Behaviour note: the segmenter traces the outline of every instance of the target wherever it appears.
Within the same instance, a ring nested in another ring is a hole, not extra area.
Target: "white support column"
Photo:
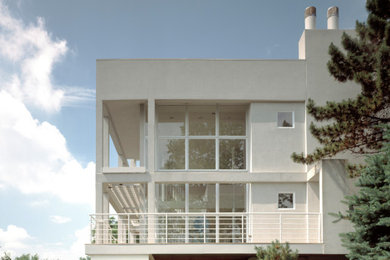
[[[95,219],[95,230],[96,228],[95,237],[95,243],[98,244],[102,244],[103,242],[103,238],[104,234],[103,230],[104,230],[103,218],[101,215],[97,215]],[[105,212],[103,210],[103,185],[100,181],[99,183],[96,179],[96,199],[95,210],[97,214]]]
[[[155,213],[155,183],[151,181],[152,182],[148,182],[148,186],[147,190],[148,196],[148,213]],[[156,233],[155,226],[156,219],[155,216],[153,214],[149,214],[148,217],[148,243],[154,243],[155,241],[155,231]]]
[[[110,144],[109,133],[109,118],[105,117],[103,119],[103,127],[102,146],[102,150],[103,156],[102,154],[103,163],[102,161],[103,167],[109,167],[109,161],[110,153],[109,148]]]
[[[128,221],[129,223],[128,216],[126,215],[119,215],[118,218],[118,244],[123,244],[127,243],[126,238],[126,232],[128,229]],[[129,235],[130,237],[130,234]]]
[[[148,169],[149,173],[153,173],[155,169],[155,100],[150,98],[149,100],[148,98],[148,156]]]
[[[140,150],[139,148],[140,155],[139,153],[140,166],[145,166],[145,125],[145,106],[144,104],[140,104],[140,133],[139,144]]]
[[[111,234],[109,217],[111,217],[108,215],[109,211],[109,195],[108,193],[103,191],[102,196],[102,213],[106,214],[102,217],[103,227],[103,243],[106,244],[110,243],[110,239]]]

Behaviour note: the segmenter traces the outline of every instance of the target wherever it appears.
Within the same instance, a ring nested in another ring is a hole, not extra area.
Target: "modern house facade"
[[[255,255],[254,245],[266,245],[276,240],[289,243],[308,259],[334,259],[346,253],[337,234],[351,230],[347,222],[331,223],[335,219],[327,213],[345,210],[340,200],[353,189],[352,181],[346,177],[344,162],[350,155],[343,155],[308,166],[294,163],[291,159],[292,152],[310,153],[318,145],[308,129],[312,120],[306,109],[307,98],[313,98],[319,105],[331,100],[337,101],[355,96],[359,90],[351,84],[339,85],[329,74],[326,67],[328,59],[327,49],[331,42],[339,45],[343,31],[338,29],[338,9],[333,7],[328,10],[328,30],[315,30],[315,7],[308,7],[305,12],[305,29],[299,41],[299,60],[255,60],[153,59],[97,60],[96,159],[96,213],[91,215],[91,243],[86,245],[86,254],[96,259],[198,259],[248,259]],[[117,161],[112,162],[113,152]]]

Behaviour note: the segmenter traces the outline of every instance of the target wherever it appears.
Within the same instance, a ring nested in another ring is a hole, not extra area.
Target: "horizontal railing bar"
[[[210,216],[248,216],[269,215],[300,215],[304,216],[311,215],[319,215],[322,213],[318,213],[308,212],[309,213],[301,212],[260,212],[244,213],[230,212],[232,213],[227,212],[213,213],[214,212],[198,213],[178,213],[172,212],[166,213],[161,212],[157,213],[118,213],[114,214],[108,213],[102,213],[88,214],[91,216],[127,216],[125,215],[132,216],[141,216],[158,215],[163,216],[167,215],[180,216],[205,216],[203,215]]]

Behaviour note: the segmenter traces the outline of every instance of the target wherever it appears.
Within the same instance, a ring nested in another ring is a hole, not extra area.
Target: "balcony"
[[[296,213],[263,212],[261,213],[134,213],[112,214],[96,214],[90,215],[91,239],[91,244],[111,245],[116,244],[219,244],[232,244],[269,243],[276,239],[283,242],[307,244],[322,243],[321,217],[320,213]]]

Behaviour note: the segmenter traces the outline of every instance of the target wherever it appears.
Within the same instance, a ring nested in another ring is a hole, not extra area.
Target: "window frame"
[[[278,111],[276,115],[276,127],[279,129],[291,129],[295,128],[295,115],[294,111]],[[280,126],[278,125],[279,117],[279,113],[291,113],[292,115],[292,126],[290,127],[284,126]]]
[[[249,165],[248,158],[249,149],[248,144],[249,144],[248,109],[248,105],[223,105],[215,104],[213,105],[162,105],[156,106],[156,125],[155,123],[156,132],[155,130],[156,140],[155,159],[156,171],[167,172],[215,172],[236,171],[240,171],[244,172],[248,171]],[[159,121],[158,116],[160,107],[165,107],[167,106],[172,106],[185,107],[185,134],[182,136],[160,136],[158,132],[158,123]],[[212,169],[189,169],[189,140],[215,140],[215,167]],[[219,146],[220,140],[245,140],[245,169],[220,169],[219,160],[220,153],[219,152]],[[205,107],[208,106],[215,106],[215,135],[199,136],[201,135],[189,135],[189,108],[196,107]],[[180,140],[184,140],[185,144],[185,165],[184,169],[164,169],[160,168],[160,156],[158,150],[159,150],[160,140],[164,140],[163,139],[167,140],[172,139]],[[219,135],[220,108],[225,106],[230,106],[240,108],[245,112],[245,135],[242,136],[234,135],[235,136]]]
[[[278,192],[277,195],[277,209],[280,210],[295,210],[296,206],[296,201],[295,192],[289,192],[285,191],[287,192]],[[293,206],[292,208],[279,208],[279,195],[281,194],[292,194],[293,204],[292,202]]]

